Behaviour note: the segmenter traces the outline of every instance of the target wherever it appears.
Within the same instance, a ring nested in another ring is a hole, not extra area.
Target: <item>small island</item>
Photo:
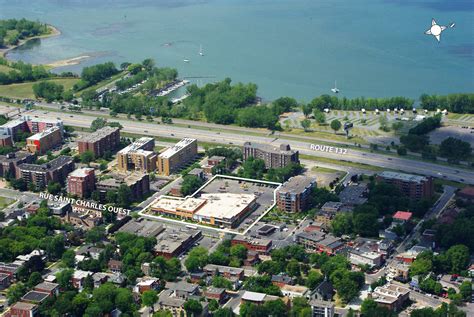
[[[59,35],[60,31],[56,28],[54,26],[36,21],[31,21],[23,18],[21,19],[12,19],[0,20],[0,56],[5,57],[8,52],[13,49],[24,44],[26,41],[37,38],[42,38]]]

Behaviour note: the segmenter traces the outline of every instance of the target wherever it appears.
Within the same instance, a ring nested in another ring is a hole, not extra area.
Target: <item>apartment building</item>
[[[277,201],[277,205],[280,210],[288,212],[299,212],[306,211],[310,206],[310,202],[312,189],[317,185],[315,179],[300,175],[299,175],[292,177],[279,188],[276,195]]]
[[[272,168],[281,168],[289,165],[292,163],[299,163],[299,152],[292,150],[289,144],[281,144],[279,148],[271,145],[248,142],[244,142],[243,155],[244,160],[248,160],[250,157],[254,157],[256,159],[261,159],[265,161],[265,166],[267,169]]]
[[[101,129],[100,129],[78,141],[78,150],[80,154],[84,153],[86,151],[91,151],[94,155],[94,157],[99,157],[103,156],[107,152],[112,152],[119,146],[120,140],[120,132],[119,128],[107,126]]]
[[[169,148],[158,156],[158,173],[165,175],[169,175],[175,172],[180,168],[191,161],[197,156],[198,150],[197,140],[190,138],[184,138],[175,145]]]
[[[8,176],[15,177],[16,171],[17,166],[24,163],[31,163],[34,161],[34,157],[31,153],[24,151],[17,151],[19,152],[10,153],[6,155],[0,155],[0,177],[4,177]]]
[[[80,198],[85,198],[89,197],[94,190],[95,186],[95,173],[93,168],[80,168],[75,170],[68,176],[67,181],[67,192],[72,195],[76,196]]]
[[[155,144],[154,138],[143,137],[118,152],[117,157],[118,167],[117,165],[118,170],[122,172],[133,171],[138,171],[146,173],[151,172],[156,170],[157,154],[153,152]]]
[[[418,200],[424,198],[429,198],[433,196],[434,192],[434,185],[432,177],[427,177],[395,172],[385,171],[377,175],[377,181],[382,181],[386,183],[391,184],[398,188],[402,194],[414,199]]]
[[[30,153],[42,155],[61,144],[63,140],[63,134],[60,128],[56,126],[54,126],[27,138],[26,141],[26,148]]]
[[[19,178],[23,179],[29,188],[33,187],[37,190],[41,190],[47,187],[50,182],[57,182],[63,184],[65,181],[68,174],[74,170],[74,162],[72,158],[67,156],[59,156],[59,157],[47,163],[41,165],[24,163],[18,166],[16,172],[16,178],[19,179]]]

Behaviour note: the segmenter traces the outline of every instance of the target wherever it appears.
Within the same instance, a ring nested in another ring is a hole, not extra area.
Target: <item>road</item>
[[[459,171],[459,167],[440,165],[432,163],[395,157],[389,157],[385,155],[365,152],[349,149],[346,155],[328,152],[315,151],[310,149],[311,141],[292,140],[276,137],[278,136],[258,136],[252,135],[246,136],[238,131],[233,131],[229,130],[220,132],[211,131],[195,128],[189,128],[171,125],[126,120],[122,119],[113,119],[124,127],[123,132],[153,136],[180,138],[185,137],[192,137],[205,142],[231,144],[242,146],[247,141],[269,144],[278,146],[282,143],[287,143],[291,145],[293,149],[298,150],[301,154],[305,154],[317,157],[323,157],[332,159],[366,164],[383,168],[397,170],[402,169],[406,172],[435,177],[442,177],[446,179],[470,184],[474,184],[474,171],[466,170]],[[37,110],[28,110],[25,114],[42,118],[50,118],[54,116],[63,120],[65,124],[78,127],[89,128],[91,121],[91,117],[83,114],[53,113]]]

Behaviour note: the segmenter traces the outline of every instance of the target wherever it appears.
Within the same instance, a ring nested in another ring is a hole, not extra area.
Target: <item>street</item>
[[[353,149],[349,149],[345,155],[331,152],[321,151],[315,151],[310,149],[311,142],[281,138],[273,136],[263,136],[250,135],[246,138],[244,131],[236,131],[228,130],[220,132],[210,131],[202,129],[181,127],[176,125],[168,125],[153,123],[142,121],[133,121],[121,119],[114,119],[112,120],[118,122],[125,128],[121,131],[137,134],[145,134],[151,136],[171,137],[175,138],[192,137],[204,142],[232,144],[242,146],[244,142],[251,140],[253,142],[278,145],[282,143],[289,143],[293,149],[299,150],[300,154],[304,154],[317,157],[322,157],[344,161],[366,164],[388,169],[398,170],[402,167],[405,172],[435,177],[441,177],[450,180],[472,184],[474,184],[474,171],[464,169],[460,172],[461,167],[443,165],[422,161],[406,159],[404,158],[360,151]],[[78,127],[89,128],[91,121],[91,117],[83,114],[76,114],[30,110],[22,114],[52,119],[50,118],[54,116],[64,121],[65,124]]]

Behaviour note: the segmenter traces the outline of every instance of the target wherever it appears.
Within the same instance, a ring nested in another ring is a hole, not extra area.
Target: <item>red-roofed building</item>
[[[457,196],[463,199],[474,201],[474,188],[473,186],[469,186],[462,189],[457,193]]]
[[[404,223],[409,221],[411,219],[412,215],[412,213],[411,212],[401,211],[397,211],[393,216],[393,220],[396,221]]]

